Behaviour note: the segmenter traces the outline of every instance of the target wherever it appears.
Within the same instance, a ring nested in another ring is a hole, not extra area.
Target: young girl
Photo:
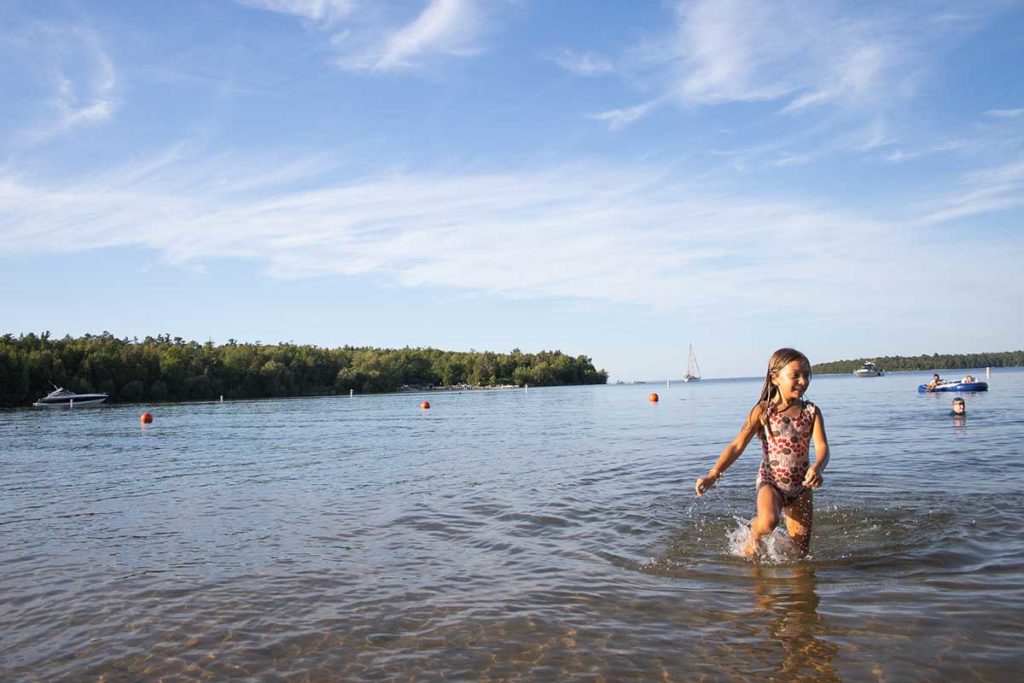
[[[749,539],[743,550],[745,556],[752,556],[758,551],[760,538],[774,530],[778,523],[781,511],[785,512],[787,531],[803,555],[809,548],[813,514],[812,490],[822,485],[822,472],[829,461],[829,449],[821,412],[814,404],[802,399],[811,380],[810,364],[805,355],[794,349],[782,348],[772,353],[759,401],[749,413],[747,421],[733,441],[724,449],[708,475],[697,479],[695,489],[700,497],[715,484],[742,453],[756,433],[761,440],[763,456],[757,479],[757,517],[753,520]],[[815,463],[809,466],[808,451],[812,438],[815,446]]]

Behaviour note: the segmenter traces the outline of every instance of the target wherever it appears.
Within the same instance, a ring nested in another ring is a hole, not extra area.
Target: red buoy
[[[143,412],[140,416],[140,423],[145,424],[149,424],[153,422],[153,415],[148,412]]]
[[[659,401],[659,397],[657,393],[652,392],[649,396],[649,401],[652,403],[656,403]]]
[[[430,409],[430,405],[429,401],[423,401],[421,404],[421,409]]]

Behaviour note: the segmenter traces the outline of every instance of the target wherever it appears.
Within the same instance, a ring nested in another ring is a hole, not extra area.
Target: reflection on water
[[[158,406],[155,423],[139,430],[137,406],[59,412],[15,411],[0,414],[0,680],[338,680],[342,679],[605,680],[1014,680],[1022,667],[1024,620],[1024,419],[1024,373],[1005,373],[987,394],[972,398],[970,426],[951,421],[947,403],[916,392],[918,377],[893,375],[870,381],[815,378],[810,397],[827,413],[833,454],[824,487],[815,492],[815,528],[809,558],[788,554],[784,530],[767,540],[765,556],[753,563],[734,555],[735,536],[747,533],[754,511],[757,450],[751,448],[710,495],[696,499],[691,484],[731,437],[760,387],[758,380],[677,385],[652,407],[645,387],[593,387],[431,396],[432,410],[419,410],[420,397],[409,395]]]
[[[783,655],[774,672],[782,680],[794,680],[806,678],[822,681],[842,681],[832,662],[839,648],[823,637],[830,635],[828,627],[818,610],[820,599],[816,591],[817,578],[813,567],[805,564],[778,566],[754,564],[751,569],[754,582],[754,605],[772,618],[767,632],[771,640],[777,643]]]

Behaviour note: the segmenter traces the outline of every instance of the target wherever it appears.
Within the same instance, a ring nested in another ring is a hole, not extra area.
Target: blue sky
[[[1024,3],[1017,1],[935,2],[512,0],[200,0],[175,3],[0,0],[0,331],[141,336],[164,333],[194,339],[509,351],[553,349],[590,356],[615,379],[681,377],[692,341],[706,377],[759,375],[772,349],[795,345],[817,361],[899,354],[1021,349],[1024,236]]]

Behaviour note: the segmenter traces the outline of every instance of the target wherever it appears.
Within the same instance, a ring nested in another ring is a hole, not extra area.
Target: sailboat
[[[688,366],[686,374],[684,377],[684,382],[691,382],[698,381],[701,379],[699,366],[693,351],[692,342],[689,347],[689,351]]]

